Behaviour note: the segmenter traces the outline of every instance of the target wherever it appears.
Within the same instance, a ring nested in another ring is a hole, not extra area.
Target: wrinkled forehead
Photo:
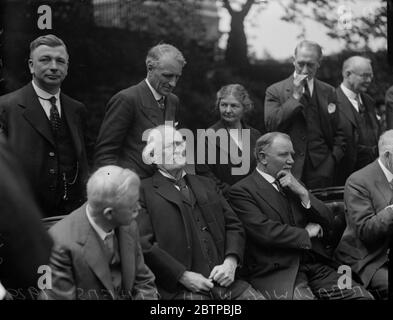
[[[65,47],[61,45],[59,46],[54,46],[54,47],[46,45],[40,45],[31,52],[31,56],[37,56],[35,57],[44,56],[48,56],[59,57],[68,58],[68,53]]]
[[[296,61],[313,61],[317,62],[319,60],[319,56],[317,51],[316,49],[312,47],[307,47],[305,46],[298,49],[297,52],[295,56]]]
[[[173,128],[169,127],[164,128],[166,129],[160,128],[162,129],[153,129],[152,133],[151,134],[151,138],[156,146],[156,147],[160,147],[169,145],[174,144],[174,143],[183,141],[183,137],[181,133]]]

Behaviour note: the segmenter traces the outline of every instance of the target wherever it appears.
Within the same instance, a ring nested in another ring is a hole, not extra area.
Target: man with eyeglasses
[[[69,215],[52,227],[49,231],[55,242],[50,261],[52,280],[51,286],[42,291],[41,299],[60,300],[153,300],[158,299],[158,293],[154,282],[155,278],[151,271],[144,262],[142,251],[139,241],[139,231],[135,220],[139,211],[139,197],[140,179],[135,173],[128,169],[124,169],[117,166],[105,166],[97,170],[89,179],[87,185],[87,203]]]
[[[344,61],[342,71],[343,81],[341,85],[336,89],[339,109],[341,116],[345,135],[347,143],[347,148],[342,161],[339,165],[337,172],[337,181],[340,185],[344,185],[346,180],[351,173],[362,168],[375,160],[378,156],[377,144],[380,131],[376,114],[375,102],[366,92],[373,78],[373,72],[370,60],[364,57],[358,56],[353,56]]]
[[[344,155],[345,147],[345,141],[340,119],[340,115],[336,107],[336,94],[333,87],[315,78],[316,73],[320,65],[322,57],[322,49],[317,43],[305,40],[297,45],[294,54],[294,74],[288,78],[272,85],[266,90],[265,105],[265,123],[268,131],[280,131],[288,134],[292,141],[295,153],[294,158],[293,173],[296,178],[302,180],[309,189],[328,187],[334,185],[334,174],[336,166]]]

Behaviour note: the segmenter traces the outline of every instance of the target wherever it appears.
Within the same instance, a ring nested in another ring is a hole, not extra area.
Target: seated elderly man
[[[247,282],[235,279],[236,268],[242,260],[244,247],[244,231],[241,223],[223,197],[217,193],[214,182],[208,178],[186,174],[184,168],[186,164],[185,151],[186,146],[181,133],[169,126],[160,126],[150,131],[143,154],[144,162],[158,166],[158,170],[153,176],[142,181],[141,194],[141,204],[142,210],[138,218],[144,255],[147,264],[155,274],[158,289],[163,299],[191,300],[230,299],[264,299],[262,295],[251,287]]]
[[[232,187],[229,193],[229,202],[243,223],[246,233],[245,272],[251,284],[269,299],[292,299],[296,300],[321,299],[373,299],[368,292],[353,281],[351,290],[339,282],[340,275],[337,271],[338,264],[331,260],[325,251],[320,238],[328,232],[332,221],[332,217],[328,208],[305,189],[292,175],[291,170],[294,163],[293,156],[294,150],[289,136],[279,132],[270,132],[261,137],[256,141],[255,156],[258,163],[255,171]]]
[[[154,283],[155,278],[149,268],[145,265],[139,241],[137,225],[135,219],[140,208],[138,200],[140,183],[138,176],[132,171],[115,166],[106,166],[99,169],[92,175],[87,184],[87,203],[59,222],[50,229],[50,234],[54,237],[55,246],[51,257],[50,266],[52,270],[52,287],[45,290],[42,295],[42,299],[112,300],[131,299],[158,299],[158,293]]]
[[[352,267],[353,271],[359,274],[364,285],[379,299],[388,299],[388,253],[391,248],[393,228],[393,130],[388,130],[380,137],[378,145],[379,153],[379,158],[375,161],[351,175],[348,179],[345,186],[344,199],[347,210],[346,215],[347,227],[336,250],[336,259]]]

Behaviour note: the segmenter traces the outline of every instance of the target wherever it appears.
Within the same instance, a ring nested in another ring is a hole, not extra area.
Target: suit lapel
[[[158,194],[159,194],[164,198],[173,203],[177,205],[181,211],[183,209],[183,205],[182,203],[183,201],[180,194],[173,184],[165,177],[159,172],[158,171],[154,174],[153,179],[153,184],[156,188]]]
[[[60,96],[62,112],[62,115],[65,116],[66,120],[72,139],[73,140],[76,152],[77,155],[80,156],[82,150],[80,134],[78,125],[79,121],[76,117],[76,116],[73,105],[69,98],[63,94],[60,95]]]
[[[98,241],[100,241],[99,237],[91,226],[87,218],[86,213],[86,206],[83,206],[83,212],[81,212],[81,220],[79,224],[80,238],[78,241],[83,247],[83,254],[87,263],[98,278],[114,298],[114,289],[111,277],[108,261],[106,260],[106,256],[103,250],[103,245]]]
[[[285,214],[288,210],[288,209],[282,200],[282,197],[274,187],[255,170],[252,175],[253,178],[257,186],[257,192],[260,197],[276,212],[284,223],[289,223],[289,217]]]
[[[133,275],[135,271],[134,267],[135,261],[134,262],[135,257],[133,254],[135,251],[135,243],[130,233],[124,227],[120,227],[118,231],[118,235],[120,251],[121,264],[123,289],[127,292],[131,292],[132,290],[133,279]]]
[[[373,164],[376,178],[375,183],[376,187],[380,192],[383,196],[385,200],[387,205],[389,205],[393,204],[393,193],[392,189],[391,189],[386,177],[381,168],[378,162],[378,160],[375,160]]]
[[[22,99],[20,105],[25,108],[24,114],[23,114],[25,118],[32,126],[36,130],[49,142],[54,146],[55,144],[54,138],[50,127],[48,118],[45,113],[42,107],[31,83],[30,83],[24,87],[24,94]]]
[[[138,87],[141,100],[142,104],[141,110],[145,115],[152,123],[154,126],[158,126],[164,122],[164,115],[162,111],[158,106],[153,94],[146,83],[144,79],[143,81],[139,83]]]
[[[376,116],[373,103],[368,97],[363,94],[361,94],[361,98],[363,103],[365,107],[372,125],[373,129],[374,136],[378,141],[379,133],[379,126],[377,122]]]
[[[341,111],[355,127],[357,127],[357,123],[354,115],[353,108],[354,108],[352,104],[348,99],[346,95],[345,95],[340,87],[337,90],[337,95],[338,101],[341,101],[340,107]]]

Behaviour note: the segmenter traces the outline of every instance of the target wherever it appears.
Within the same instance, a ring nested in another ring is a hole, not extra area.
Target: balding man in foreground
[[[373,72],[370,59],[359,56],[353,56],[344,61],[342,71],[343,81],[341,85],[336,89],[339,108],[343,125],[343,128],[347,142],[347,148],[344,156],[337,170],[337,184],[344,185],[346,180],[351,173],[362,168],[373,161],[378,157],[377,144],[380,132],[376,115],[375,101],[366,93],[370,85],[373,78]]]
[[[50,265],[52,272],[52,288],[46,289],[42,296],[43,299],[92,300],[157,299],[158,295],[154,282],[154,276],[150,270],[145,264],[139,241],[137,225],[135,220],[140,208],[138,200],[140,183],[138,176],[128,169],[123,169],[116,166],[106,166],[97,170],[88,181],[87,188],[88,202],[51,228],[50,232],[55,242],[55,247],[52,253]]]
[[[96,167],[113,164],[134,170],[141,179],[149,177],[154,173],[154,168],[145,164],[140,156],[145,145],[142,136],[145,130],[161,125],[168,121],[176,125],[179,106],[179,98],[172,93],[182,73],[182,69],[186,62],[181,52],[174,46],[167,44],[159,44],[150,49],[146,58],[147,78],[138,84],[125,89],[114,95],[108,103],[106,113],[97,140],[95,156],[95,163]]]
[[[185,173],[186,157],[185,158],[186,145],[180,132],[169,126],[159,126],[149,133],[143,157],[146,163],[156,166],[158,170],[152,177],[142,181],[141,194],[142,211],[138,218],[141,234],[141,241],[146,262],[156,276],[158,289],[163,299],[192,300],[263,300],[263,296],[251,287],[249,283],[236,279],[235,275],[238,265],[242,263],[244,247],[244,231],[241,223],[224,198],[218,194],[214,182],[207,178]]]
[[[336,256],[338,260],[350,266],[354,272],[359,274],[364,285],[373,293],[376,298],[387,299],[388,295],[388,252],[391,245],[393,229],[393,130],[388,130],[380,137],[378,145],[379,153],[379,158],[362,169],[352,174],[346,182],[344,198],[346,207],[346,218],[347,226],[336,250]]]

